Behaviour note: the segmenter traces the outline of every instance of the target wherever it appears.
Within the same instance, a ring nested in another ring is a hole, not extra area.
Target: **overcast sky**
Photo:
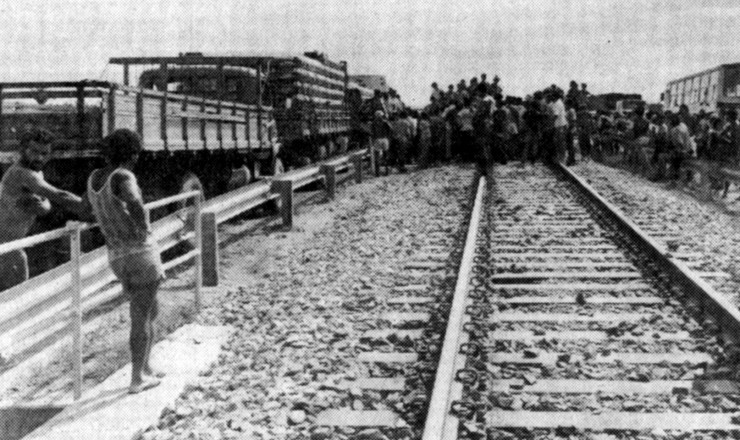
[[[350,73],[378,73],[386,75],[391,86],[396,87],[408,103],[420,104],[427,99],[431,81],[437,81],[444,85],[485,72],[501,76],[505,93],[522,95],[555,82],[565,88],[570,79],[588,83],[594,93],[617,91],[643,93],[648,101],[656,101],[668,80],[721,64],[740,61],[740,0],[386,0],[267,0],[263,1],[233,0],[4,0],[0,9],[0,80],[29,80],[99,78],[119,73],[106,63],[110,56],[175,54],[186,51],[221,52],[303,52],[315,49],[326,53],[331,59],[348,61]]]

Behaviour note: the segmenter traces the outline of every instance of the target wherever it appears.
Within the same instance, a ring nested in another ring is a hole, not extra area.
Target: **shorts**
[[[165,276],[160,254],[156,248],[148,248],[139,252],[130,253],[110,260],[110,265],[112,270],[122,284],[126,285],[135,286],[147,285],[164,280]]]

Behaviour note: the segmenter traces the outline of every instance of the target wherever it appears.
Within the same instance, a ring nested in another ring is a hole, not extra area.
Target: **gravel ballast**
[[[697,272],[724,272],[722,277],[704,276],[705,280],[717,290],[725,295],[736,305],[740,305],[740,226],[737,217],[716,203],[701,201],[687,192],[675,188],[671,183],[653,182],[625,170],[613,168],[591,161],[577,164],[573,169],[576,173],[583,177],[604,197],[624,212],[628,218],[636,222],[649,235],[665,245],[671,253],[697,253],[698,255],[689,259],[690,267]]]
[[[335,201],[299,210],[292,232],[276,228],[270,233],[245,236],[222,251],[223,278],[217,294],[207,304],[199,320],[205,324],[230,325],[237,329],[223,349],[219,361],[194,384],[188,387],[173,406],[164,410],[158,424],[142,434],[142,439],[257,439],[350,438],[371,434],[380,439],[386,436],[379,429],[370,433],[347,428],[332,431],[314,426],[316,415],[325,408],[379,409],[386,405],[405,415],[405,402],[413,403],[413,389],[381,401],[366,393],[340,389],[337,385],[344,380],[381,374],[382,366],[365,366],[355,360],[359,352],[378,349],[361,339],[362,333],[378,326],[378,314],[388,310],[385,301],[395,286],[419,281],[404,278],[404,265],[417,260],[432,245],[452,255],[467,226],[474,174],[471,167],[446,166],[376,179],[340,190]],[[432,293],[442,295],[454,285],[454,280],[446,275],[438,279],[427,278]],[[454,273],[454,257],[447,260],[445,274]],[[388,375],[404,374],[403,368]]]

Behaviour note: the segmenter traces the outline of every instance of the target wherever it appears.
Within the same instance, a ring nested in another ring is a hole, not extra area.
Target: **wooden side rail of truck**
[[[191,185],[195,177],[208,188],[221,193],[232,177],[233,171],[243,167],[269,169],[269,165],[262,165],[277,155],[279,148],[272,107],[215,100],[100,81],[81,81],[77,82],[50,82],[0,83],[0,150],[6,163],[10,153],[17,150],[18,134],[29,126],[42,126],[53,132],[57,139],[53,155],[55,161],[75,161],[75,166],[92,167],[99,166],[100,158],[99,140],[117,128],[128,128],[139,134],[143,142],[146,157],[142,166],[171,183],[173,178],[179,183],[190,178]]]

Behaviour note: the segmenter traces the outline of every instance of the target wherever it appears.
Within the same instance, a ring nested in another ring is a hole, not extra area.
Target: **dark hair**
[[[675,113],[671,113],[668,117],[670,125],[673,126],[678,126],[681,122],[680,116],[679,115]]]
[[[732,121],[736,120],[738,115],[738,114],[737,110],[733,109],[728,109],[725,114],[726,118]]]
[[[104,155],[110,164],[115,166],[120,165],[130,160],[140,153],[143,149],[140,137],[134,132],[128,129],[117,129],[103,139],[103,149]]]
[[[55,138],[53,134],[49,131],[43,128],[30,128],[22,133],[19,140],[19,143],[21,150],[25,150],[29,146],[32,141],[38,144],[45,145],[51,144]]]
[[[638,116],[643,116],[645,113],[645,109],[641,106],[639,106],[634,109],[634,113]]]

